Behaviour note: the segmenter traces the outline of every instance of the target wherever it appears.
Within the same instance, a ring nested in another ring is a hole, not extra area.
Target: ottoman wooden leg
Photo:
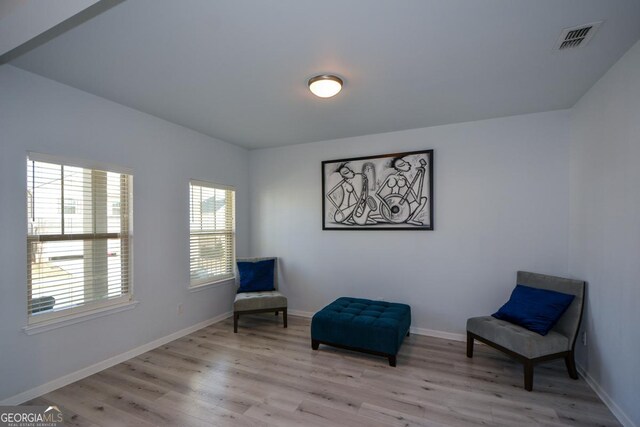
[[[287,308],[283,309],[283,318],[284,328],[287,328]]]
[[[315,340],[312,339],[312,349],[314,350],[318,350],[319,346],[319,341]]]
[[[396,355],[389,355],[388,357],[389,365],[392,367],[396,367]]]
[[[239,315],[238,313],[234,313],[233,317],[234,319],[234,333],[237,333],[238,327],[238,323]]]

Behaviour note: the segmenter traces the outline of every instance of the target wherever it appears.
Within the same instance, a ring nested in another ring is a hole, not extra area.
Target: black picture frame
[[[322,229],[339,231],[350,230],[404,230],[425,231],[434,230],[434,187],[433,183],[434,155],[433,149],[385,154],[321,161],[322,184]]]

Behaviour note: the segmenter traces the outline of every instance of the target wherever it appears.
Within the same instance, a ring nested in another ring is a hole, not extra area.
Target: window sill
[[[191,286],[189,286],[189,291],[192,292],[196,292],[207,289],[212,288],[219,287],[225,285],[231,284],[235,284],[235,278],[233,277],[231,278],[225,279],[213,282],[202,284]]]
[[[85,321],[133,309],[139,304],[139,301],[127,301],[126,303],[100,308],[84,313],[79,313],[61,318],[49,320],[48,321],[27,326],[22,328],[27,335],[32,335],[63,327]]]

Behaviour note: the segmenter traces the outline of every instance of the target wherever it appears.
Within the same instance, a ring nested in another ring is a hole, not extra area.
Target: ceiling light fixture
[[[334,75],[319,75],[312,78],[308,81],[308,85],[311,92],[315,95],[322,98],[329,98],[334,96],[341,91],[343,83],[342,79]]]

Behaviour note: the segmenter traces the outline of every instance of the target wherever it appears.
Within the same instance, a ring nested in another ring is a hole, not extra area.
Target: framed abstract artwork
[[[362,157],[323,161],[322,170],[323,230],[433,230],[433,150],[424,150]]]

